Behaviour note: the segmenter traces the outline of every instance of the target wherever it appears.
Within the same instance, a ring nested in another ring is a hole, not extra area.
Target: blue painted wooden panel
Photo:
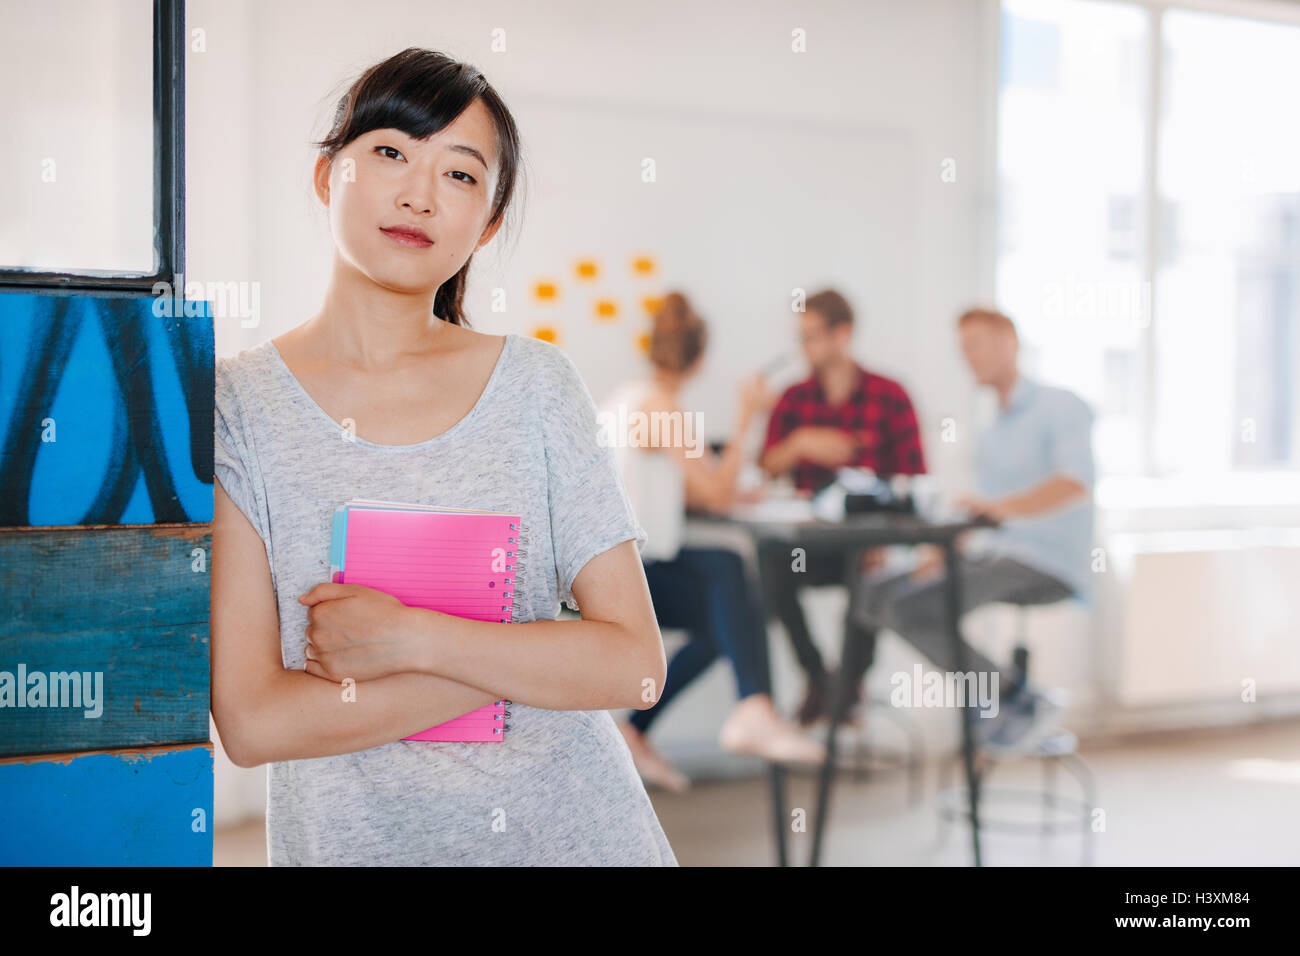
[[[0,749],[0,756],[129,747],[209,739],[209,696],[210,524],[115,528],[0,530]],[[20,676],[27,686],[23,702],[38,702],[32,690],[42,682],[33,674],[90,673],[89,689],[101,681],[100,716],[88,716],[86,702],[72,707],[72,679],[59,678],[60,699],[47,694],[44,706],[17,706]]]
[[[156,303],[172,303],[171,299],[101,294],[71,295],[0,293],[0,526],[28,526],[210,522],[212,517],[214,345],[210,303],[185,303],[195,315],[168,316]]]
[[[64,754],[39,758],[8,758],[0,761],[0,866],[212,866],[213,757],[211,743],[185,747],[170,747],[91,754]]]

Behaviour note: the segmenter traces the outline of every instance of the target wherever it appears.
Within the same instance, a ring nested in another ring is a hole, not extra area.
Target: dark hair
[[[410,47],[371,67],[356,79],[338,102],[331,129],[324,139],[311,143],[331,160],[346,144],[375,129],[395,128],[416,139],[424,139],[447,126],[477,99],[481,99],[496,125],[499,174],[489,226],[504,218],[515,189],[516,180],[522,171],[522,151],[517,126],[504,102],[479,70],[437,51]],[[436,291],[433,312],[448,322],[470,327],[462,307],[472,255],[462,268]]]
[[[649,358],[654,365],[667,371],[681,373],[691,366],[702,354],[707,343],[707,327],[704,322],[694,311],[683,294],[674,291],[667,294],[653,318],[653,326],[650,337]]]
[[[819,292],[809,297],[805,303],[805,311],[815,311],[823,317],[826,329],[830,329],[842,324],[852,325],[854,320],[853,311],[845,297],[835,290],[828,289]]]

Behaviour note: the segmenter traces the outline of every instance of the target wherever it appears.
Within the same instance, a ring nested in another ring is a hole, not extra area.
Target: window
[[[179,65],[184,54],[183,0],[45,0],[6,5],[0,39],[0,75],[8,94],[0,102],[0,126],[6,133],[6,148],[0,152],[0,289],[12,291],[150,291],[156,281],[170,281],[180,272],[183,247],[183,80]]]
[[[1181,476],[1300,467],[1300,392],[1294,380],[1300,365],[1300,125],[1294,121],[1296,90],[1300,89],[1300,26],[1189,10],[1096,0],[1003,0],[997,174],[1006,197],[1015,196],[1015,229],[1003,231],[1010,209],[999,199],[997,299],[1017,321],[1034,362],[1027,371],[1080,393],[1097,411],[1096,451],[1102,475]]]
[[[1162,22],[1167,106],[1161,118],[1158,178],[1162,195],[1180,212],[1173,234],[1177,251],[1162,260],[1156,275],[1154,469],[1158,473],[1288,467],[1300,464],[1295,439],[1300,418],[1292,381],[1300,362],[1296,341],[1300,256],[1293,225],[1300,196],[1300,126],[1296,122],[1296,91],[1300,89],[1300,27],[1171,9]]]
[[[1095,441],[1100,471],[1132,473],[1141,468],[1140,419],[1123,399],[1137,390],[1143,327],[1150,319],[1142,256],[1146,241],[1144,157],[1147,125],[1143,108],[1145,65],[1135,61],[1145,49],[1148,25],[1142,9],[1078,0],[1045,3],[1007,0],[1003,5],[997,172],[1016,200],[1015,234],[1001,238],[997,267],[997,300],[1019,325],[1022,339],[1038,360],[1025,371],[1079,393],[1098,413]],[[1037,35],[1053,39],[1031,58],[1023,46]],[[1040,81],[1045,74],[1057,78],[1052,85]],[[1034,70],[1017,64],[1028,56]],[[999,199],[999,227],[1005,212]],[[1038,61],[1050,55],[1050,67]]]

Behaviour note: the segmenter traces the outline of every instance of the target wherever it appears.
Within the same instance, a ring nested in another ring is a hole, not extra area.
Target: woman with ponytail
[[[514,190],[521,152],[515,121],[480,71],[435,51],[409,48],[366,70],[339,102],[329,134],[319,144],[312,185],[329,219],[334,248],[330,278],[319,313],[283,334],[216,364],[211,707],[225,752],[240,766],[268,765],[267,835],[270,865],[676,865],[676,860],[610,711],[650,706],[644,687],[664,687],[664,651],[638,552],[647,535],[637,524],[611,451],[599,444],[591,395],[571,360],[555,345],[535,338],[470,331],[462,300],[471,258],[501,227]],[[333,509],[353,497],[521,515],[510,623],[472,620],[403,604],[378,589],[327,581]],[[511,701],[509,730],[495,742],[412,741],[409,736],[501,699]],[[581,612],[581,620],[556,620],[562,602]]]
[[[692,454],[684,443],[624,434],[612,441],[636,515],[649,536],[641,555],[659,626],[686,629],[689,639],[668,664],[666,685],[655,707],[636,711],[620,726],[642,778],[680,793],[690,784],[647,739],[649,727],[677,695],[721,655],[729,661],[736,680],[738,702],[721,728],[719,740],[724,749],[777,761],[820,763],[826,750],[781,717],[775,708],[768,685],[765,614],[739,554],[731,549],[683,547],[682,532],[687,509],[726,513],[738,497],[737,480],[744,461],[741,440],[755,417],[772,404],[760,375],[742,384],[732,441],[716,459],[706,446],[702,455]],[[668,293],[654,318],[649,347],[650,373],[617,389],[601,406],[604,421],[671,420],[674,413],[683,421],[679,392],[700,368],[707,341],[707,327],[680,292]]]

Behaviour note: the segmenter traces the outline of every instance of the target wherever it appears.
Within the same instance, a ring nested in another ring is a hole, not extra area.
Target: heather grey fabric
[[[646,543],[610,449],[598,443],[595,403],[572,361],[556,345],[511,333],[487,386],[471,412],[443,434],[420,444],[394,446],[345,439],[344,431],[303,389],[270,341],[216,362],[215,471],[225,490],[261,535],[269,557],[280,617],[282,661],[290,669],[304,668],[306,609],[295,598],[327,578],[330,517],[335,507],[351,497],[417,502],[457,508],[510,511],[522,515],[521,555],[514,604],[515,622],[556,618],[563,600],[573,607],[572,581],[589,559],[626,540]],[[403,741],[337,756],[270,763],[268,770],[268,849],[270,865],[678,865],[610,712],[550,711],[514,703],[510,727],[501,743]]]

